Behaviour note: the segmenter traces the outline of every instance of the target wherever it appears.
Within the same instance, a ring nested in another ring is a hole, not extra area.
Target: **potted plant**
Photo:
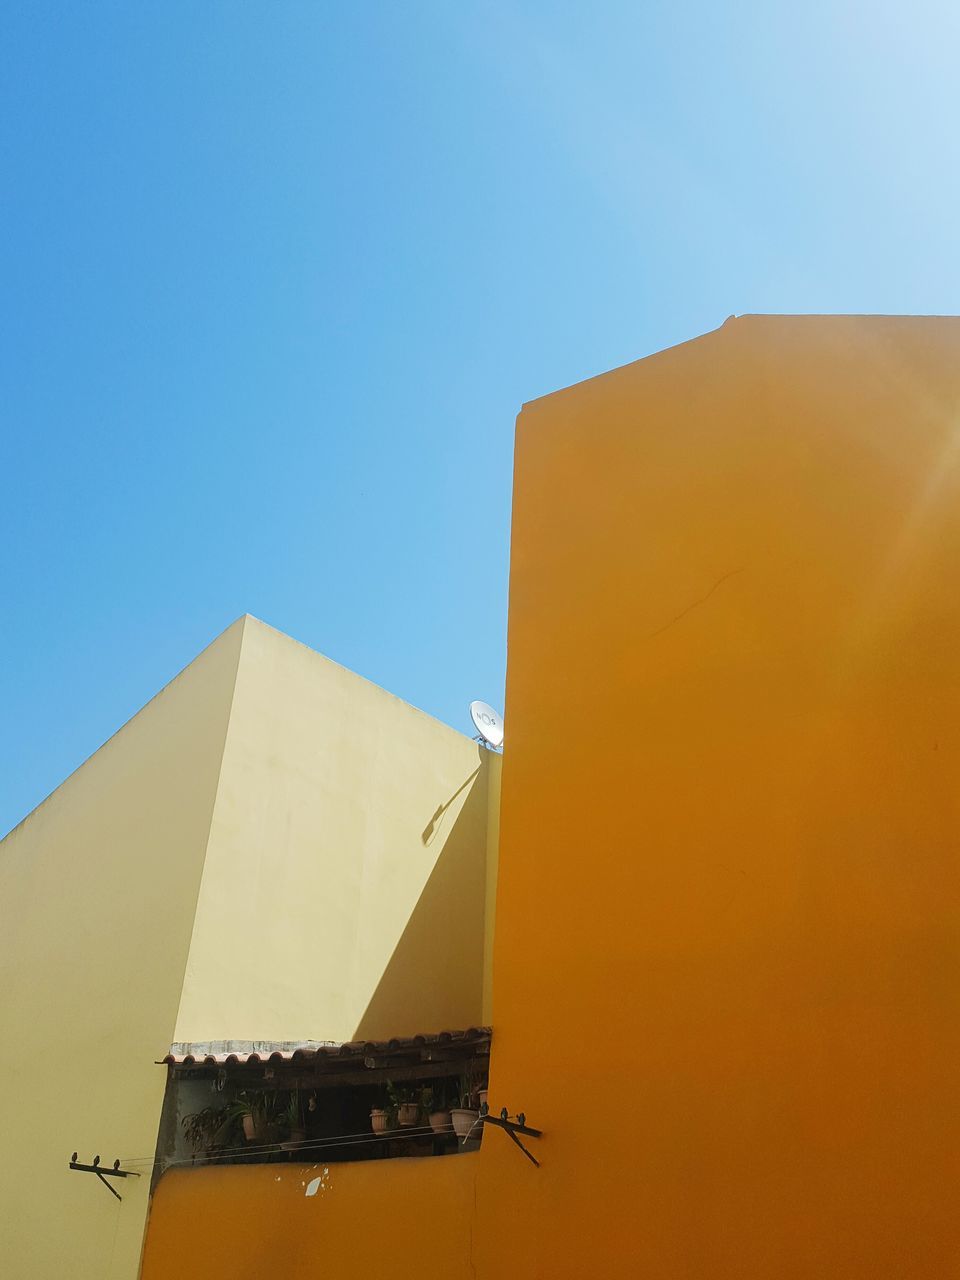
[[[226,1107],[208,1106],[199,1111],[183,1117],[181,1123],[187,1140],[195,1153],[209,1153],[222,1144],[225,1133],[231,1126]]]
[[[386,1105],[382,1102],[372,1108],[370,1113],[371,1127],[374,1133],[385,1133],[394,1127],[394,1113],[390,1105]],[[387,1089],[388,1095],[391,1087],[388,1083]]]
[[[450,1110],[451,1122],[459,1140],[464,1140],[471,1136],[479,1120],[479,1106],[475,1104],[475,1094],[472,1081],[467,1075],[461,1079],[459,1093],[455,1098]]]
[[[281,1147],[287,1151],[295,1148],[306,1140],[305,1124],[302,1115],[301,1100],[299,1090],[291,1090],[287,1103],[280,1116],[279,1127],[286,1136],[286,1140],[281,1142]]]
[[[264,1144],[271,1142],[278,1136],[280,1115],[279,1098],[277,1093],[243,1089],[225,1109],[226,1116],[234,1123],[239,1122],[246,1141]]]
[[[230,1122],[241,1127],[245,1141],[252,1142],[258,1138],[258,1110],[252,1098],[245,1091],[225,1107],[225,1113]]]
[[[434,1133],[449,1133],[452,1129],[450,1112],[447,1107],[443,1089],[439,1085],[432,1088],[425,1088],[422,1093],[421,1100],[421,1106],[423,1113],[427,1116],[431,1128]]]
[[[371,1126],[373,1133],[382,1133],[387,1132],[390,1128],[390,1112],[385,1108],[372,1108],[370,1114]]]
[[[387,1083],[387,1092],[391,1107],[395,1113],[398,1127],[408,1128],[416,1126],[419,1114],[419,1106],[415,1089],[408,1086],[397,1087],[391,1082]]]

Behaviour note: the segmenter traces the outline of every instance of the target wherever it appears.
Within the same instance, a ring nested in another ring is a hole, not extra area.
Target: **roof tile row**
[[[319,1059],[354,1058],[408,1051],[431,1046],[448,1046],[481,1047],[491,1041],[490,1027],[472,1027],[465,1030],[449,1031],[376,1041],[330,1042],[256,1042],[225,1041],[202,1043],[178,1043],[171,1046],[171,1051],[161,1060],[163,1064],[176,1067],[246,1065],[292,1062],[306,1062]]]

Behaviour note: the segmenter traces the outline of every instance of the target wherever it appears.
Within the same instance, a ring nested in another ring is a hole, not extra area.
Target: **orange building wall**
[[[698,340],[524,407],[518,426],[500,856],[493,984],[492,1109],[522,1110],[544,1133],[536,1170],[500,1131],[488,1130],[478,1157],[332,1167],[333,1188],[318,1205],[268,1168],[168,1174],[160,1182],[148,1236],[145,1280],[196,1272],[209,1277],[318,1274],[339,1261],[380,1274],[539,1280],[634,1277],[650,1280],[943,1280],[960,1272],[958,1061],[960,1054],[960,320],[746,317]]]
[[[744,317],[699,340],[526,406],[518,422],[490,1105],[521,1109],[545,1131],[537,1172],[498,1134],[486,1135],[477,1194],[482,1233],[477,1274],[485,1277],[804,1278],[944,1277],[960,1273],[958,1062],[960,1045],[960,320]]]
[[[471,1213],[477,1162],[475,1154],[450,1158],[396,1159],[349,1164],[279,1165],[192,1169],[164,1173],[155,1193],[140,1280],[164,1280],[189,1275],[236,1280],[260,1280],[274,1276],[289,1280],[314,1280],[319,1276],[401,1276],[428,1273],[451,1280],[471,1279]],[[305,1190],[316,1176],[321,1178],[321,1188],[308,1198]]]

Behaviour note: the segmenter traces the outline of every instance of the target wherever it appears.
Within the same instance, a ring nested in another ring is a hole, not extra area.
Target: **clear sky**
[[[0,479],[0,832],[12,826],[235,617],[249,611],[465,731],[468,700],[503,701],[513,426],[521,402],[717,326],[730,314],[754,311],[954,312],[960,309],[957,6],[941,3],[499,3],[69,2],[6,0],[0,9]]]

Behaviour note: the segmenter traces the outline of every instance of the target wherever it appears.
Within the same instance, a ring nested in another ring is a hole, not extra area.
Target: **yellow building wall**
[[[545,1132],[537,1171],[497,1132],[485,1135],[477,1188],[478,1276],[788,1279],[944,1278],[960,1271],[958,1062],[960,1058],[960,589],[960,320],[743,317],[698,340],[524,407],[518,426],[496,942],[491,1107],[521,1110]]]
[[[487,903],[489,777],[500,761],[462,735],[270,627],[250,617],[245,618],[238,676],[175,1038],[179,1042],[222,1040],[333,1040],[374,1039],[475,1026],[483,1019],[484,938],[491,919]]]
[[[109,1165],[117,1157],[153,1156],[166,1073],[156,1065],[173,1036],[239,653],[240,628],[234,625],[0,843],[0,1086],[3,1157],[0,1161],[0,1274],[18,1280],[131,1280],[138,1271],[150,1176],[117,1182],[124,1202],[112,1198],[94,1176],[67,1170],[72,1151],[88,1164],[96,1153]]]
[[[471,1280],[471,1211],[478,1156],[467,1154],[452,1158],[379,1160],[360,1163],[217,1168],[166,1173],[157,1187],[141,1280],[169,1280],[185,1273],[238,1280],[261,1280],[269,1276],[308,1280],[324,1275],[364,1275],[372,1277],[430,1273],[446,1280]],[[305,1193],[313,1179],[321,1178],[321,1187],[310,1197]]]

